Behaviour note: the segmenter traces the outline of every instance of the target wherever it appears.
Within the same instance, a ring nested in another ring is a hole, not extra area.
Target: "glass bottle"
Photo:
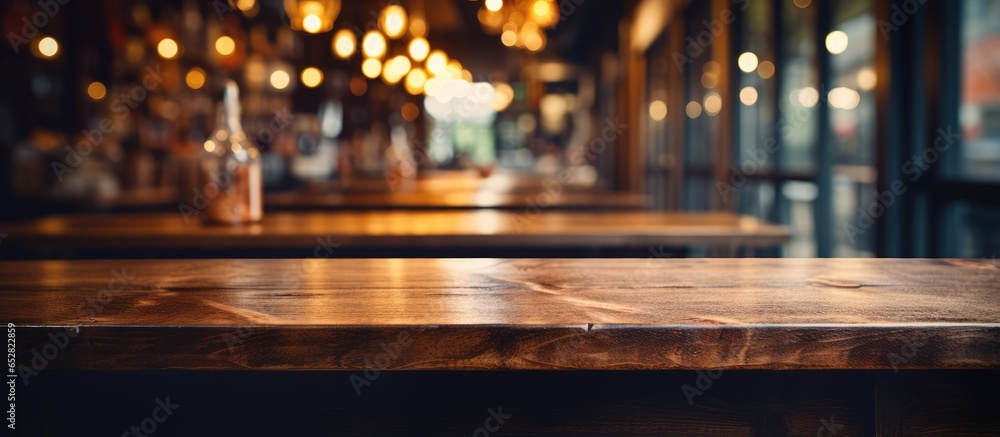
[[[231,224],[240,224],[258,222],[262,216],[262,184],[260,154],[257,148],[249,142],[240,122],[240,107],[238,86],[231,80],[226,83],[222,104],[217,113],[216,131],[206,141],[200,158],[201,182],[206,203],[203,218],[206,223]]]

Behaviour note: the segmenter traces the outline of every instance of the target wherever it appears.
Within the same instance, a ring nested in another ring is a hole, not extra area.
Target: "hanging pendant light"
[[[341,9],[341,0],[284,0],[284,8],[289,17],[289,23],[292,28],[296,30],[303,30],[309,33],[320,33],[330,31],[333,27],[335,21]]]

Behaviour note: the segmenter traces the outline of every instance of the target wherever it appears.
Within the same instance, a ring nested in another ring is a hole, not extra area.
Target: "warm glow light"
[[[667,106],[663,101],[659,100],[655,100],[650,103],[648,109],[650,118],[656,121],[660,121],[664,119],[667,115]]]
[[[362,65],[362,72],[367,78],[373,79],[379,76],[382,70],[382,64],[378,59],[370,58],[364,61]]]
[[[815,88],[811,87],[807,87],[802,89],[798,93],[798,102],[803,106],[808,108],[812,108],[818,103],[819,99],[819,93]]]
[[[349,88],[352,94],[356,96],[360,96],[364,95],[367,89],[367,81],[361,77],[355,76],[350,80]]]
[[[514,95],[513,89],[508,83],[493,83],[494,92],[491,104],[493,109],[498,112],[504,111],[509,106],[513,99]]]
[[[421,62],[425,60],[429,54],[430,48],[428,41],[421,37],[413,39],[409,44],[408,49],[409,54],[412,60],[416,62]]]
[[[177,56],[179,49],[178,44],[173,40],[169,38],[164,38],[158,43],[157,47],[157,51],[160,56],[165,59],[171,59]]]
[[[745,52],[739,56],[738,61],[738,65],[740,69],[744,72],[749,73],[754,71],[758,66],[758,60],[757,56],[753,53],[749,52]]]
[[[533,11],[536,15],[543,16],[547,15],[550,11],[550,6],[548,2],[544,0],[536,0],[533,6]]]
[[[303,30],[309,33],[319,33],[331,30],[341,8],[341,0],[284,0],[284,8],[289,18],[289,23],[293,29],[299,30]]]
[[[856,108],[860,102],[860,94],[849,88],[843,87],[839,87],[831,90],[828,95],[828,100],[831,107],[848,110]]]
[[[140,37],[130,37],[127,41],[125,47],[125,58],[132,63],[140,63],[145,57],[146,48],[144,43]]]
[[[301,73],[300,78],[302,82],[306,87],[310,88],[314,88],[318,86],[322,83],[323,79],[323,75],[322,71],[317,68],[313,67],[309,67],[304,69]]]
[[[215,48],[218,53],[222,55],[229,55],[233,53],[235,49],[235,41],[231,37],[227,36],[221,36],[216,40],[215,44]]]
[[[397,39],[403,36],[407,28],[407,15],[405,10],[402,6],[396,5],[388,5],[381,13],[379,20],[379,25],[383,32],[391,39]]]
[[[385,81],[390,84],[395,84],[405,77],[411,68],[411,64],[407,56],[399,55],[386,62],[383,66],[382,76]]]
[[[252,10],[255,4],[255,0],[236,0],[236,8],[242,11],[245,12]]]
[[[859,88],[864,91],[868,91],[874,89],[877,83],[877,76],[874,70],[869,67],[865,67],[858,71],[857,78],[856,78]]]
[[[425,82],[424,87],[424,94],[431,97],[434,97],[440,89],[444,82],[443,80],[435,78],[430,78]]]
[[[366,33],[363,39],[362,44],[363,53],[370,58],[382,58],[386,52],[387,45],[385,37],[378,30],[373,30]]]
[[[302,23],[303,30],[309,33],[319,33],[322,28],[322,19],[317,15],[310,14],[304,17]]]
[[[535,0],[531,9],[530,19],[536,24],[543,27],[549,27],[558,22],[557,7],[552,0]]]
[[[279,90],[284,89],[289,85],[290,81],[290,76],[286,71],[282,70],[275,70],[270,76],[270,83],[274,88]]]
[[[427,23],[422,17],[416,16],[411,18],[409,27],[411,35],[416,38],[426,37],[427,32]]]
[[[246,62],[245,77],[248,84],[253,87],[258,88],[262,86],[267,78],[267,68],[259,58],[252,57]]]
[[[410,121],[414,121],[418,117],[420,112],[419,107],[411,102],[406,102],[401,108],[401,114],[404,120]]]
[[[356,42],[354,33],[350,30],[346,29],[341,29],[335,33],[332,44],[334,53],[340,58],[345,59],[353,55],[356,47]]]
[[[715,88],[718,84],[719,79],[716,74],[712,74],[708,72],[703,73],[701,78],[701,82],[704,87],[708,89]]]
[[[686,105],[685,112],[689,118],[694,119],[700,116],[702,111],[701,105],[695,101],[691,101]]]
[[[197,90],[201,88],[204,84],[206,80],[206,75],[203,69],[196,67],[192,67],[188,72],[185,77],[185,81],[189,88]]]
[[[718,114],[721,110],[722,104],[722,100],[720,95],[716,93],[708,93],[704,99],[704,108],[706,113],[710,116],[714,116]]]
[[[763,61],[759,63],[757,71],[759,75],[762,79],[768,79],[774,76],[775,70],[775,65],[770,61]]]
[[[540,29],[536,28],[526,36],[524,40],[524,44],[527,49],[533,52],[539,51],[544,47],[545,43],[545,39],[544,35]]]
[[[448,63],[448,59],[446,54],[438,49],[429,54],[426,61],[426,67],[429,72],[434,75],[438,75],[446,70]]]
[[[463,68],[460,62],[456,60],[452,59],[447,63],[446,70],[451,78],[461,78],[463,74]]]
[[[834,55],[843,53],[848,48],[848,37],[846,33],[838,30],[829,33],[826,38],[825,42],[827,50]]]
[[[413,95],[419,95],[423,93],[424,85],[427,79],[427,75],[422,68],[413,68],[406,76],[405,82],[404,84],[406,91]]]
[[[90,84],[87,89],[87,92],[90,98],[94,100],[100,100],[104,98],[106,94],[106,88],[104,84],[100,82],[95,81]]]
[[[54,38],[50,37],[45,37],[38,41],[38,50],[41,55],[45,57],[52,57],[56,55],[59,49],[59,44]]]
[[[395,73],[401,76],[406,74],[410,71],[411,67],[411,63],[409,59],[405,56],[399,55],[392,59],[391,66],[394,72]]]
[[[747,86],[742,89],[740,93],[740,99],[743,104],[747,106],[751,106],[757,102],[758,98],[758,93],[756,89],[751,86]]]
[[[703,66],[703,71],[705,74],[718,75],[721,73],[721,65],[716,61],[707,61]]]
[[[503,6],[503,0],[485,0],[485,6],[488,10],[492,12],[496,12],[500,10]]]
[[[515,31],[511,30],[504,30],[501,36],[501,40],[502,44],[508,47],[511,47],[515,45],[517,40],[517,35]]]
[[[806,8],[810,5],[812,1],[810,0],[794,0],[793,2],[797,7],[802,8]]]
[[[703,73],[701,77],[701,83],[706,88],[713,88],[717,86],[719,81],[719,77],[721,70],[721,65],[715,61],[707,61],[703,67]]]

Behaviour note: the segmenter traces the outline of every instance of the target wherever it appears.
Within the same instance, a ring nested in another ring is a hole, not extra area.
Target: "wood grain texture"
[[[447,260],[425,259],[308,259],[282,260],[41,261],[0,263],[0,321],[17,323],[21,358],[65,332],[74,337],[50,367],[69,369],[310,369],[355,370],[373,366],[386,369],[596,369],[1000,369],[1000,273],[992,264],[958,260],[814,259],[581,259]],[[128,282],[121,290],[105,291],[123,271]],[[830,283],[858,284],[847,289]]]
[[[28,222],[0,227],[0,231],[9,235],[4,241],[4,249],[13,253],[42,249],[133,248],[151,249],[162,248],[190,249],[205,248],[296,248],[310,254],[317,245],[317,238],[350,247],[406,248],[410,249],[433,248],[601,247],[605,248],[698,245],[736,247],[774,247],[785,243],[789,237],[788,229],[749,217],[723,213],[655,213],[643,211],[595,213],[547,211],[534,215],[493,210],[452,211],[366,211],[267,213],[261,223],[237,227],[200,224],[197,215],[188,223],[180,213],[137,213],[106,215],[89,214],[52,216]]]

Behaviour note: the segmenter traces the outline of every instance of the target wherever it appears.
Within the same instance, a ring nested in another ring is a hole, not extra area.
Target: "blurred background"
[[[787,227],[791,238],[770,255],[797,257],[960,257],[993,259],[1000,250],[1000,2],[993,0],[474,0],[345,1],[337,0],[16,0],[4,2],[0,113],[0,221],[19,222],[56,214],[176,211],[198,185],[197,160],[213,130],[225,80],[234,79],[240,86],[244,130],[260,151],[266,211],[307,210],[330,201],[329,195],[369,196],[365,207],[388,207],[402,197],[431,208],[452,193],[470,193],[474,206],[491,207],[491,198],[534,196],[557,187],[560,193],[585,193],[595,199],[642,199],[634,206],[645,211],[729,211]]]

